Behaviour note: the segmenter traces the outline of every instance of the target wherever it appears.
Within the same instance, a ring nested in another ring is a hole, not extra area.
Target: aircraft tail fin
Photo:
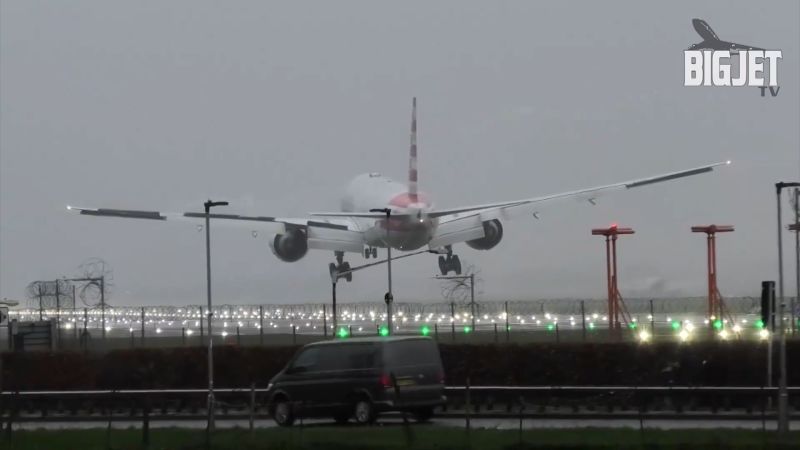
[[[412,116],[410,140],[409,168],[408,179],[409,198],[412,202],[416,202],[418,193],[418,181],[417,158],[417,131],[416,108],[416,97],[414,97],[412,103]]]

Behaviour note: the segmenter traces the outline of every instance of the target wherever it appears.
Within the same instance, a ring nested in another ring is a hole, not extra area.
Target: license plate
[[[397,382],[398,386],[407,386],[414,385],[416,384],[414,380],[412,379],[398,379]]]

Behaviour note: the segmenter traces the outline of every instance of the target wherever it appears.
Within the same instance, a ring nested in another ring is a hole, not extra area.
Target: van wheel
[[[426,407],[424,408],[420,408],[413,411],[412,412],[415,420],[420,423],[424,423],[430,421],[434,414],[433,407]]]
[[[276,403],[273,409],[272,415],[274,420],[279,426],[288,427],[293,424],[295,419],[291,404],[285,399],[279,399]]]
[[[377,414],[374,406],[372,402],[368,399],[363,398],[357,400],[354,406],[354,416],[357,423],[362,425],[371,424],[376,420]]]

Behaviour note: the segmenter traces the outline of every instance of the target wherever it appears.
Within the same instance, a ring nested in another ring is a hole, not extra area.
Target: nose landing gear
[[[442,275],[447,275],[451,271],[456,272],[454,273],[461,276],[462,270],[460,259],[457,255],[451,254],[446,255],[448,256],[439,256],[438,261],[440,271]]]
[[[336,263],[329,263],[329,270],[332,280],[335,280],[339,278],[338,274],[342,272],[348,272],[351,268],[349,262],[343,261],[344,253],[336,251],[335,254],[336,259]],[[348,282],[352,282],[352,273],[348,273],[340,277],[343,278]]]

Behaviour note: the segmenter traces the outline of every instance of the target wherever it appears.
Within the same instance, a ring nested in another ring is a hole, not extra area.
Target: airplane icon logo
[[[765,49],[748,45],[725,41],[720,40],[717,35],[707,22],[701,19],[696,18],[691,21],[696,32],[703,38],[703,41],[690,46],[687,50],[719,50],[726,51],[757,50],[764,51]]]

